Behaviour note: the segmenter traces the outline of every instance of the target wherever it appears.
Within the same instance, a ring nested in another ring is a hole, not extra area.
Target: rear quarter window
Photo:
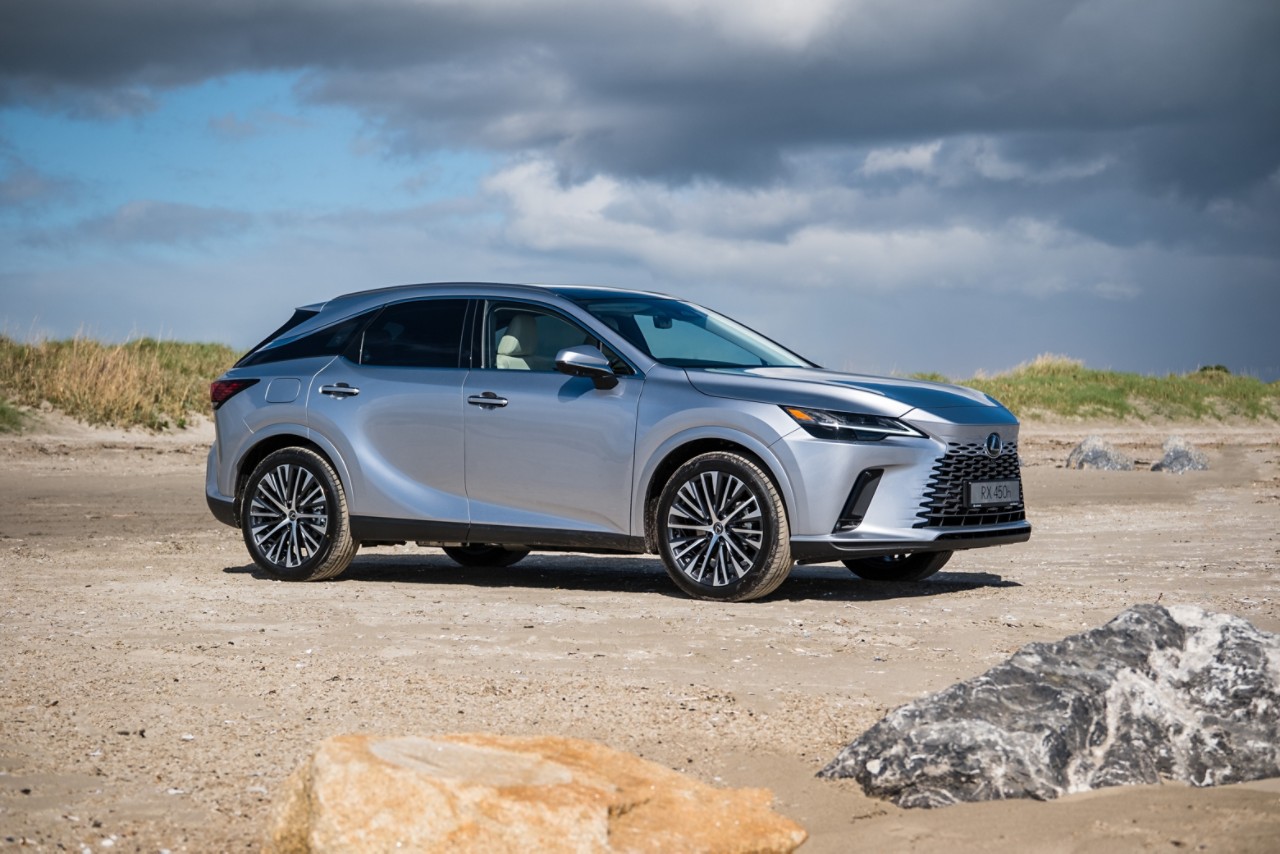
[[[344,351],[362,326],[367,322],[370,315],[366,313],[318,330],[293,340],[259,349],[242,359],[238,366],[251,366],[321,356],[334,356]]]

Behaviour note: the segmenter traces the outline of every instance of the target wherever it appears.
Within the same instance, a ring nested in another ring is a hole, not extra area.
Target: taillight
[[[251,379],[222,379],[212,382],[210,386],[210,397],[213,409],[216,410],[231,397],[259,382],[257,378]]]

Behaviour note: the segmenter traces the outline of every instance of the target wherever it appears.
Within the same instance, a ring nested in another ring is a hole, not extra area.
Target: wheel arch
[[[302,433],[290,431],[271,434],[264,437],[250,447],[240,459],[236,473],[233,499],[236,525],[240,524],[240,507],[246,485],[250,476],[263,459],[276,451],[292,447],[306,448],[318,454],[334,469],[342,483],[343,491],[350,497],[350,487],[348,474],[340,458],[329,448]]]
[[[789,520],[794,514],[794,498],[789,480],[779,474],[784,468],[768,447],[746,436],[730,436],[711,434],[679,437],[668,442],[655,457],[659,460],[648,470],[640,496],[642,519],[646,550],[657,554],[657,542],[655,528],[659,500],[664,487],[676,470],[690,460],[702,454],[715,451],[723,451],[741,454],[759,465],[764,471],[781,497]]]

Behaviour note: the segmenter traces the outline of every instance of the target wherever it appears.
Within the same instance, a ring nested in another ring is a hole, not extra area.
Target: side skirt
[[[604,532],[541,529],[422,520],[412,520],[352,515],[350,521],[353,537],[358,541],[371,543],[412,542],[439,544],[479,543],[521,547],[533,550],[539,549],[596,553],[641,554],[646,552],[644,538]]]

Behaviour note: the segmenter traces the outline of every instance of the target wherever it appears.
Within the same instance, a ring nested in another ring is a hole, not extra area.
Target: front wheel
[[[936,552],[914,552],[859,559],[846,559],[841,562],[855,574],[866,580],[911,582],[923,580],[936,573],[950,560],[953,551],[938,551]]]
[[[530,551],[522,549],[507,549],[497,545],[479,544],[466,544],[459,546],[443,546],[444,553],[459,564],[466,567],[507,567],[515,564],[527,556]]]
[[[699,455],[681,466],[664,487],[657,508],[656,530],[659,549],[669,575],[684,592],[697,598],[742,602],[771,594],[786,578],[793,563],[789,546],[789,526],[783,502],[767,473],[753,460],[737,453],[717,451]]]
[[[307,448],[291,447],[271,453],[258,464],[246,483],[240,513],[242,534],[250,555],[258,566],[280,579],[290,581],[315,581],[336,577],[348,567],[359,547],[351,535],[344,490],[340,480],[330,464],[319,454]]]

